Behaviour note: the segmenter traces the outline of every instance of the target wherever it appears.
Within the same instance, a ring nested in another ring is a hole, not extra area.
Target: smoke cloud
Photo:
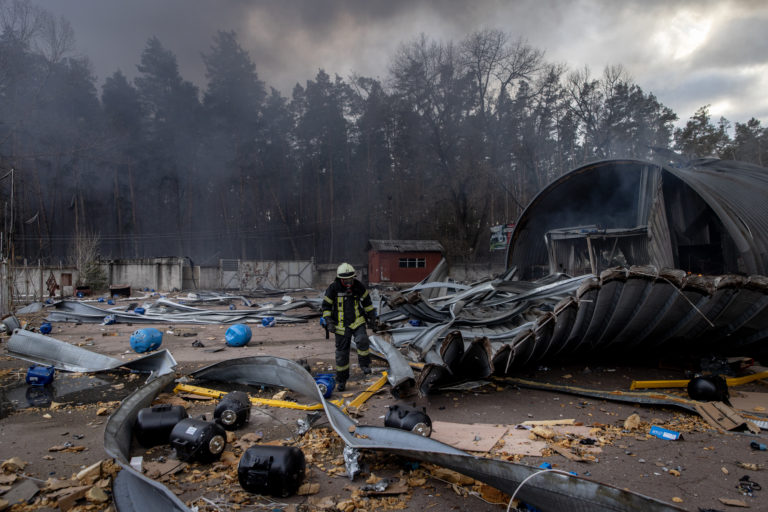
[[[41,0],[34,3],[72,22],[79,52],[91,59],[100,82],[119,69],[132,78],[148,38],[155,36],[177,56],[183,77],[205,87],[204,65],[199,55],[208,51],[217,30],[235,30],[242,45],[251,55],[261,79],[287,96],[295,84],[314,78],[318,69],[347,78],[351,73],[380,78],[386,77],[390,59],[400,44],[424,34],[439,40],[459,40],[468,33],[485,28],[499,28],[546,52],[547,60],[566,63],[572,70],[589,66],[597,76],[605,66],[621,64],[645,91],[652,92],[680,115],[682,124],[703,104],[712,104],[712,118],[723,116],[742,123],[752,117],[768,119],[768,99],[764,94],[768,64],[768,32],[762,29],[768,19],[768,5],[761,1],[667,0],[578,0],[573,2],[526,0],[507,3],[496,0],[466,1],[395,0],[387,2],[363,2],[352,0],[300,0],[285,2],[234,0],[131,0]]]

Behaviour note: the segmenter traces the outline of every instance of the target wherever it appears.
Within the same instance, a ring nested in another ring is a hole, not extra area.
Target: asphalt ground
[[[555,434],[549,439],[527,432],[529,440],[545,445],[538,455],[522,455],[510,444],[497,443],[488,450],[476,453],[537,467],[542,464],[677,505],[686,510],[731,510],[731,504],[742,504],[756,510],[768,510],[768,492],[753,484],[749,493],[743,484],[744,477],[758,484],[765,482],[768,451],[753,450],[750,442],[768,443],[764,431],[757,435],[714,428],[697,415],[678,408],[612,401],[569,393],[523,388],[506,380],[492,380],[461,390],[438,392],[423,398],[413,396],[394,399],[386,385],[358,410],[360,424],[383,425],[388,408],[396,403],[423,408],[434,422],[513,427],[524,422],[564,422],[579,428],[577,433]],[[419,464],[383,453],[362,453],[362,474],[352,481],[343,473],[342,442],[322,418],[302,440],[295,437],[296,423],[306,412],[272,407],[253,407],[249,424],[232,435],[226,451],[231,453],[215,464],[192,464],[157,477],[189,505],[203,510],[388,510],[506,510],[509,497],[434,466]],[[86,375],[58,372],[50,394],[30,389],[23,380],[30,363],[11,357],[0,357],[0,382],[3,394],[0,412],[0,461],[17,457],[26,464],[22,469],[6,467],[5,475],[23,475],[0,489],[15,485],[25,479],[35,481],[42,490],[31,504],[13,510],[55,510],[55,502],[43,483],[53,478],[64,480],[108,456],[103,450],[104,428],[108,415],[118,407],[122,399],[145,382],[143,376],[123,371]],[[179,364],[176,372],[181,376],[212,363],[238,357],[262,355],[306,360],[315,373],[333,370],[333,345],[314,321],[304,324],[252,327],[253,337],[246,347],[228,347],[223,339],[228,325],[177,325],[155,326],[164,332],[162,347],[170,351]],[[606,391],[628,391],[633,380],[683,379],[690,376],[691,365],[654,362],[593,360],[561,361],[520,372],[517,377],[548,383]],[[237,482],[237,462],[246,438],[265,443],[298,445],[309,456],[307,460],[306,493],[279,499],[245,493]],[[140,356],[130,349],[129,336],[141,326],[56,323],[50,337],[128,361]],[[362,376],[353,359],[353,374],[347,391],[331,396],[349,401],[376,381],[387,366],[376,360],[374,375]],[[142,457],[145,466],[156,470],[175,460],[172,450],[163,446],[145,450],[135,445],[133,455]],[[216,401],[168,392],[161,398],[185,404],[191,416],[210,415]],[[359,488],[382,478],[393,480],[389,495],[368,495]],[[679,440],[665,440],[649,435],[652,425],[681,433]],[[762,380],[732,388],[731,392],[768,393]],[[99,503],[83,499],[75,503],[83,510],[108,510],[111,502]],[[31,327],[39,327],[42,315],[19,318]],[[281,390],[265,389],[255,393],[270,398]],[[686,395],[683,389],[669,389],[664,392]],[[561,453],[580,454],[580,462]]]

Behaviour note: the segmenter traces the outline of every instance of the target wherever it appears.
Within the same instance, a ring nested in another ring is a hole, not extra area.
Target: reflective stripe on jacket
[[[367,318],[373,314],[374,308],[369,292],[359,280],[355,279],[351,287],[347,289],[337,277],[329,286],[325,293],[323,300],[323,317],[335,323],[337,334],[344,334],[344,327],[354,329],[365,323]]]

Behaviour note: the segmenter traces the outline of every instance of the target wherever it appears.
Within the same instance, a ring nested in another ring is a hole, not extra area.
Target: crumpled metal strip
[[[44,335],[20,329],[15,329],[7,344],[7,351],[9,355],[24,360],[48,366],[52,366],[60,370],[86,373],[112,370],[122,367],[151,374],[147,381],[149,382],[158,376],[172,372],[177,363],[171,354],[166,350],[158,351],[129,362],[96,353]]]
[[[399,396],[402,390],[413,386],[415,379],[413,371],[404,356],[388,342],[384,339],[376,335],[371,335],[369,338],[373,350],[382,354],[386,359],[388,363],[389,369],[387,373],[387,379],[392,388],[392,395]]]
[[[409,458],[444,466],[491,485],[509,494],[516,492],[520,499],[546,512],[565,510],[576,512],[683,512],[680,508],[655,499],[575,476],[551,472],[542,474],[538,468],[474,456],[432,439],[399,429],[359,425],[336,406],[325,401],[313,378],[301,365],[289,360],[267,356],[258,356],[224,361],[199,370],[191,375],[201,379],[255,385],[279,386],[288,388],[322,404],[331,425],[351,450],[369,449],[386,451]],[[157,394],[173,381],[173,376],[165,375],[138,390],[128,397],[110,417],[105,428],[105,451],[117,460],[123,469],[115,496],[115,506],[119,512],[131,512],[141,510],[190,511],[169,490],[158,483],[145,478],[128,465],[132,428],[140,409],[149,405]],[[536,478],[525,480],[539,473]]]
[[[144,314],[140,314],[118,308],[104,309],[84,303],[73,301],[61,301],[54,304],[54,309],[50,310],[46,320],[50,322],[70,322],[101,323],[107,315],[113,315],[117,323],[139,323],[143,324],[174,323],[205,324],[257,323],[267,316],[274,316],[276,323],[307,323],[307,318],[297,316],[293,317],[279,313],[277,314],[263,311],[233,310],[209,310],[197,308],[173,302],[166,299],[158,299],[155,303],[150,305]]]
[[[313,378],[298,364],[289,360],[266,356],[223,361],[194,372],[192,376],[200,379],[252,385],[265,385],[286,387],[322,404],[332,427],[348,446],[355,449],[384,450],[410,458],[443,466],[489,484],[511,495],[516,490],[520,499],[539,508],[544,512],[566,510],[577,512],[678,511],[682,509],[655,499],[578,477],[556,473],[546,473],[528,481],[518,490],[520,483],[530,476],[539,472],[538,468],[492,459],[477,457],[432,439],[399,429],[359,425],[333,404],[326,402],[319,391]]]
[[[174,381],[174,375],[168,374],[160,377],[129,395],[109,418],[105,427],[104,446],[105,452],[119,464],[122,469],[115,479],[113,486],[113,498],[116,509],[120,512],[140,512],[152,510],[161,510],[167,512],[190,512],[189,508],[166,487],[144,476],[130,466],[130,451],[133,427],[141,408],[149,407],[156,396]]]

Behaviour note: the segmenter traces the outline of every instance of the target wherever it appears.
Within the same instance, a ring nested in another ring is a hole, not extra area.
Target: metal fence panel
[[[237,289],[241,290],[262,289],[284,289],[311,288],[314,274],[314,264],[312,260],[282,261],[234,260],[220,260],[220,283],[222,289]]]

